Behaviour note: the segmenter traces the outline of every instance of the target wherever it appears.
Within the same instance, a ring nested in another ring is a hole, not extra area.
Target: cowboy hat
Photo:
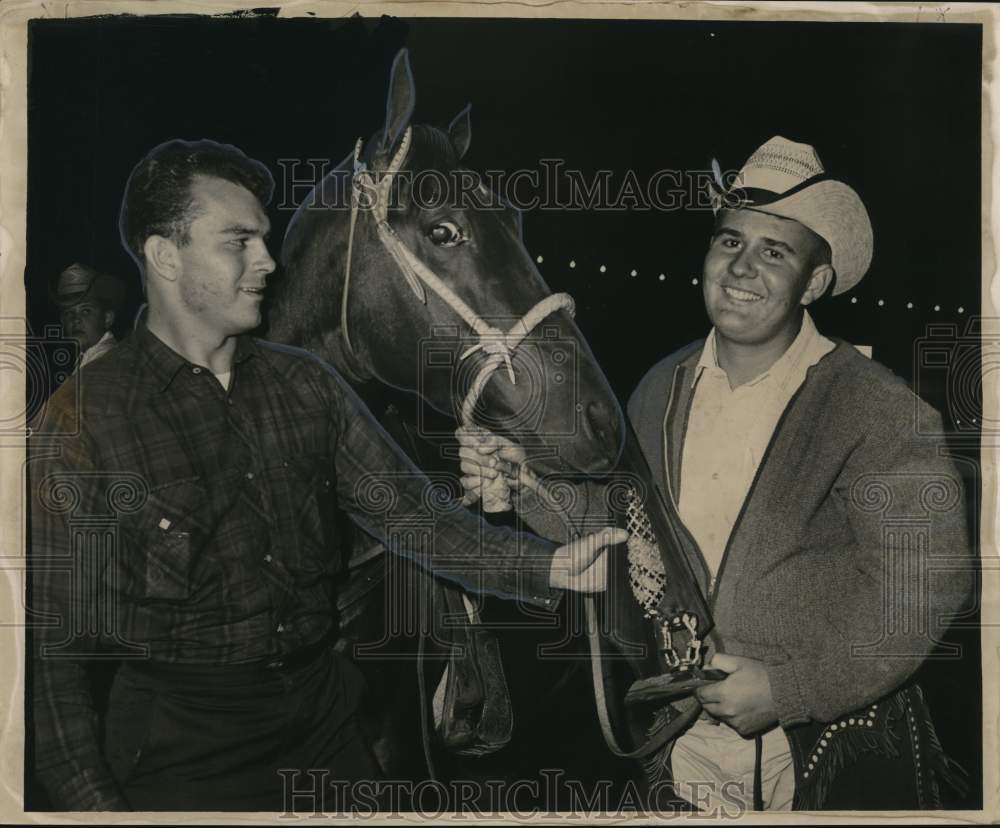
[[[717,182],[711,184],[713,213],[723,209],[750,209],[797,221],[824,239],[830,246],[836,279],[832,293],[836,295],[847,291],[861,280],[869,268],[873,252],[873,233],[868,213],[857,192],[846,184],[828,177],[813,146],[775,136],[756,150],[745,163],[730,188],[724,188],[717,162],[712,162]]]
[[[56,282],[53,299],[60,308],[67,308],[88,300],[98,301],[106,310],[119,311],[125,297],[126,287],[122,280],[79,263],[74,263],[61,272]]]

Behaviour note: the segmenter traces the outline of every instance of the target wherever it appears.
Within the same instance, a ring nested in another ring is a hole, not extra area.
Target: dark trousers
[[[341,656],[328,650],[304,667],[276,673],[223,669],[207,674],[122,665],[111,688],[105,731],[105,753],[112,773],[133,810],[263,811],[330,814],[349,808],[353,800],[347,783],[379,779],[381,775],[359,728],[356,713],[365,684],[357,668]]]

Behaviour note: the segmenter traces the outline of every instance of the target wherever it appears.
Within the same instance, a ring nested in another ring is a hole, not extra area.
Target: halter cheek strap
[[[359,213],[362,209],[362,191],[375,202],[363,208],[374,218],[378,238],[382,246],[390,255],[419,301],[426,305],[426,285],[476,333],[478,341],[459,356],[460,363],[480,350],[488,354],[464,399],[460,411],[461,424],[472,425],[475,407],[492,375],[503,364],[512,385],[517,383],[512,361],[513,352],[545,318],[559,310],[566,310],[572,317],[576,305],[569,294],[559,293],[547,296],[534,306],[506,332],[488,324],[432,270],[423,263],[404,243],[388,222],[389,196],[393,178],[399,171],[409,151],[412,129],[407,128],[400,146],[386,171],[377,182],[360,158],[362,139],[357,140],[354,155],[354,172],[352,179],[351,212],[344,287],[341,310],[341,333],[348,353],[355,356],[349,333],[348,318],[348,299],[353,256],[353,246]]]

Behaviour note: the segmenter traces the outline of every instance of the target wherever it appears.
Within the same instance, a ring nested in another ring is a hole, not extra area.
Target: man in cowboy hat
[[[55,302],[61,309],[60,316],[65,336],[78,339],[80,347],[80,367],[107,353],[118,343],[110,330],[125,298],[125,286],[122,280],[79,263],[74,263],[61,272],[57,280],[54,293]]]
[[[631,397],[627,411],[655,478],[688,530],[680,540],[711,606],[716,624],[710,666],[728,676],[696,690],[701,716],[683,699],[678,724],[694,723],[667,747],[661,760],[672,772],[675,791],[688,802],[720,814],[734,808],[806,809],[911,808],[940,806],[938,780],[953,777],[913,675],[941,637],[944,616],[961,606],[971,587],[971,564],[962,481],[938,438],[917,435],[915,422],[934,422],[930,433],[941,434],[940,417],[896,376],[849,345],[820,335],[806,308],[825,295],[846,292],[866,274],[873,255],[873,234],[867,210],[852,187],[827,177],[814,148],[775,136],[750,156],[731,188],[713,187],[715,226],[704,263],[703,294],[712,329],[706,339],[692,343],[653,366]],[[500,438],[460,432],[468,495],[499,495],[524,479],[501,463],[524,463],[525,453]],[[900,517],[922,521],[919,537],[887,534],[887,522]],[[536,511],[525,518],[540,534],[559,535]],[[932,489],[942,496],[935,505],[927,500]],[[906,552],[922,546],[920,561]]]

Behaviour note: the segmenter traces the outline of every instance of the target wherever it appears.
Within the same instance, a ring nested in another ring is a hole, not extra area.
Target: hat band
[[[825,180],[830,180],[830,176],[824,172],[804,180],[797,185],[782,192],[777,192],[761,188],[734,186],[724,194],[724,206],[729,209],[739,209],[749,207],[757,207],[773,203],[784,199]]]

